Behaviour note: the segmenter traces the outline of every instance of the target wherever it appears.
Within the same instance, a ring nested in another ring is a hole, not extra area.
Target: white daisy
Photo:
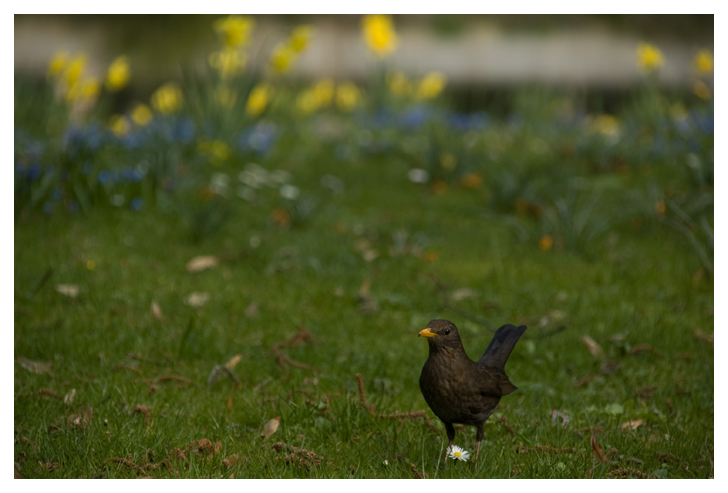
[[[448,457],[457,460],[463,461],[467,461],[470,457],[470,453],[466,450],[462,448],[455,445],[448,448]]]

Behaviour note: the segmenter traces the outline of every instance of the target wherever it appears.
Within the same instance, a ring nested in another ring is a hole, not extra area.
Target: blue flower
[[[137,183],[143,180],[144,174],[140,170],[130,167],[126,167],[122,173],[123,178],[131,182]]]
[[[274,123],[261,122],[253,127],[244,131],[239,140],[239,147],[243,150],[252,150],[259,154],[266,154],[273,146],[277,139],[277,127]]]
[[[99,172],[98,177],[99,182],[103,185],[108,183],[112,183],[114,180],[114,176],[112,172],[105,170],[103,170]]]
[[[418,127],[427,121],[430,115],[429,109],[423,106],[416,106],[409,109],[402,114],[400,118],[400,122],[403,127],[407,129],[413,129]]]
[[[139,211],[143,206],[143,201],[140,197],[136,197],[131,201],[130,206],[132,210]]]

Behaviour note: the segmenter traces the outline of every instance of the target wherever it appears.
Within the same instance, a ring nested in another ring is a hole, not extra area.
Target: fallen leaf
[[[72,388],[64,397],[64,403],[67,404],[71,404],[73,401],[77,392],[75,388]]]
[[[151,304],[151,309],[154,316],[154,317],[160,321],[163,321],[164,319],[161,309],[159,305],[156,301],[153,300]]]
[[[266,439],[273,435],[277,431],[282,417],[278,416],[267,422],[264,426],[263,432],[260,434]]]
[[[214,256],[197,256],[192,259],[187,263],[186,268],[188,272],[198,272],[210,268],[215,267],[219,263],[219,259]]]
[[[581,338],[582,342],[586,345],[589,351],[593,355],[597,355],[603,353],[601,346],[595,341],[587,335],[583,335]]]
[[[639,426],[643,424],[643,420],[641,419],[636,419],[638,420],[633,420],[621,423],[621,426],[622,430],[629,429],[633,430],[637,428]]]
[[[606,463],[609,461],[608,460],[605,454],[594,433],[592,433],[591,440],[591,446],[593,454],[598,461]]]
[[[697,329],[696,329],[695,333],[695,337],[702,340],[711,343],[715,342],[714,341],[714,334],[707,334],[702,331],[703,330]]]
[[[223,460],[223,465],[224,463],[225,467],[229,468],[233,466],[237,463],[239,458],[238,454],[234,454],[227,457],[227,458]]]
[[[229,411],[231,409],[233,404],[232,393],[230,393],[227,402],[226,407]]]
[[[258,314],[258,307],[257,303],[253,302],[251,302],[246,308],[244,313],[247,317],[252,318],[257,316]]]
[[[79,414],[72,414],[68,416],[67,421],[68,426],[76,426],[81,428],[85,428],[88,423],[93,415],[93,408],[89,407],[87,410]]]
[[[24,368],[29,371],[38,374],[52,374],[52,363],[48,362],[43,362],[30,360],[22,357],[18,357],[16,361]]]
[[[468,288],[461,288],[454,291],[450,294],[450,298],[454,301],[459,301],[467,298],[471,298],[476,296],[480,293],[472,289]]]
[[[57,284],[56,287],[56,291],[64,295],[74,298],[79,294],[80,289],[78,285],[66,284]]]
[[[209,301],[210,297],[210,293],[198,292],[193,292],[185,298],[185,303],[190,306],[195,307],[201,307],[205,305]]]
[[[221,365],[216,365],[211,371],[210,375],[208,377],[208,386],[212,387],[215,385],[222,375],[226,375],[236,384],[238,383],[236,378],[230,370],[230,369],[225,366]]]
[[[229,369],[231,370],[240,362],[242,358],[242,354],[237,354],[231,358],[224,366]]]
[[[558,310],[550,310],[539,319],[539,327],[544,328],[551,324],[555,324],[561,322],[565,320],[566,316],[562,311]]]

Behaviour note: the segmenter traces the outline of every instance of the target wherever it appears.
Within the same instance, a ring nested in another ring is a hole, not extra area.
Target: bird
[[[422,369],[419,381],[420,389],[427,404],[438,418],[445,424],[448,440],[448,452],[455,437],[454,423],[475,426],[477,431],[477,446],[475,462],[477,462],[482,439],[484,435],[484,423],[495,410],[502,396],[510,394],[518,389],[509,379],[504,370],[506,362],[520,336],[527,330],[526,326],[517,327],[507,324],[498,329],[486,350],[477,362],[470,359],[466,353],[454,322],[438,319],[429,322],[424,330],[419,332],[419,336],[428,338],[429,355]]]

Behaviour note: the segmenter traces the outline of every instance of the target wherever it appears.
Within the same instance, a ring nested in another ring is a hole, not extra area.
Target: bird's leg
[[[445,462],[447,461],[448,454],[451,449],[452,443],[454,439],[455,435],[455,431],[453,425],[450,423],[444,423],[446,428],[446,431],[448,439],[448,447],[446,451]]]
[[[477,430],[477,436],[476,434],[477,442],[475,461],[477,464],[481,441],[483,440],[484,434],[484,422],[476,426]]]

